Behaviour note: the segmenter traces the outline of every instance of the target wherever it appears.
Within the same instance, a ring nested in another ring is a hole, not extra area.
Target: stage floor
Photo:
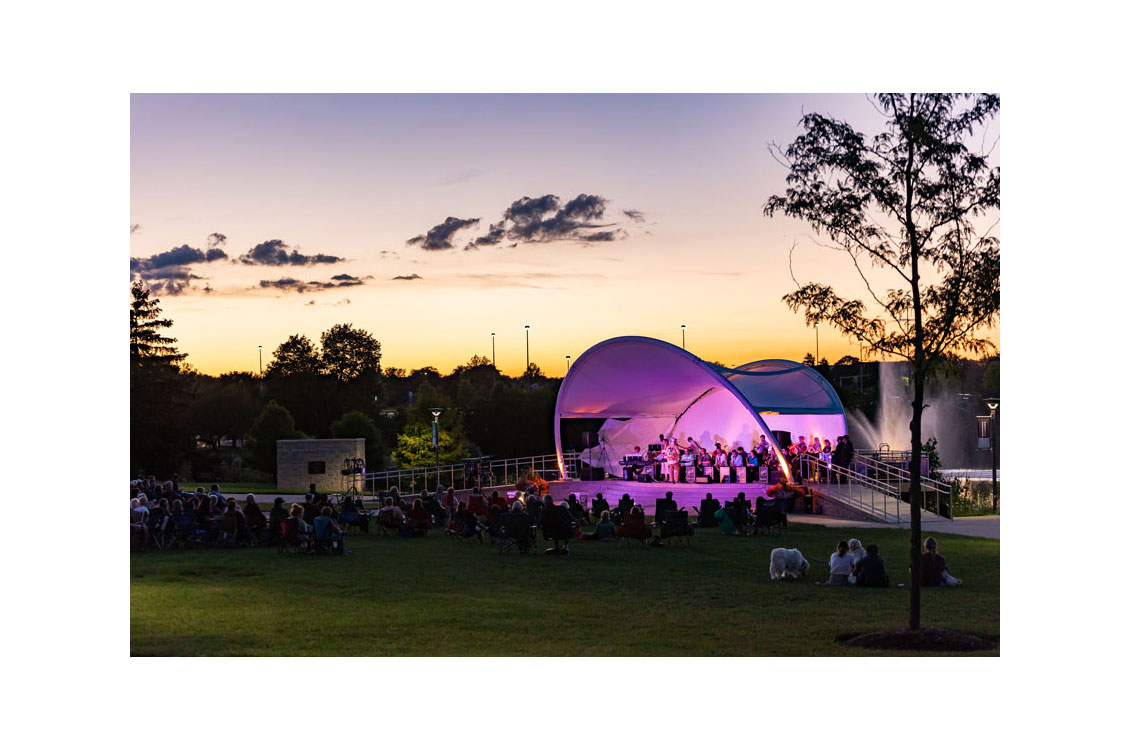
[[[575,494],[585,507],[589,507],[597,492],[601,492],[611,507],[615,507],[619,499],[626,493],[649,514],[653,513],[657,499],[664,498],[667,492],[671,492],[677,506],[693,512],[692,507],[698,507],[708,492],[721,503],[734,499],[739,492],[744,492],[747,499],[752,503],[759,495],[763,495],[768,485],[764,483],[726,483],[696,484],[656,482],[649,483],[612,478],[603,480],[558,480],[549,482],[549,493],[556,500]]]

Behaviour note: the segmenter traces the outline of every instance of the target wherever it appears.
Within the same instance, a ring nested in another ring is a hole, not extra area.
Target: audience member
[[[956,578],[949,573],[946,560],[943,556],[937,553],[937,542],[933,537],[929,537],[924,542],[925,550],[920,561],[920,582],[922,586],[955,586],[961,584],[962,580]]]
[[[837,551],[831,556],[829,564],[830,568],[830,574],[827,583],[829,585],[837,586],[849,584],[848,578],[852,570],[852,558],[848,551],[849,549],[847,540],[841,540],[837,546]]]
[[[866,553],[853,567],[852,572],[856,579],[856,585],[867,587],[889,587],[889,578],[885,570],[884,560],[880,557],[877,545],[871,544],[867,546]]]
[[[332,517],[332,511],[328,504],[321,508],[320,515],[314,519],[314,538],[317,543],[328,545],[330,550],[339,555],[351,554],[345,550],[344,532]]]

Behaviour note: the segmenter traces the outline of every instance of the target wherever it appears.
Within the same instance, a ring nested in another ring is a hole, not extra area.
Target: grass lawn
[[[690,547],[643,548],[622,543],[573,542],[571,556],[501,554],[488,543],[455,543],[439,534],[412,540],[351,533],[347,546],[353,554],[343,557],[279,554],[274,548],[174,550],[131,554],[131,655],[503,655],[586,656],[865,655],[885,653],[839,646],[835,637],[906,625],[909,594],[906,565],[909,531],[878,529],[845,530],[795,523],[779,537],[725,537],[716,529],[698,529]],[[958,629],[999,641],[999,540],[933,534],[963,587],[922,590],[922,625]],[[772,582],[767,575],[770,549],[796,546],[811,560],[827,561],[839,539],[851,536],[879,546],[893,581],[890,589],[832,588],[813,584],[828,577],[826,565],[814,564],[807,580]]]

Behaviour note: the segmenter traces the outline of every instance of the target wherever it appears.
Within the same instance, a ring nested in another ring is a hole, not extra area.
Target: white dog
[[[806,575],[809,568],[809,563],[797,549],[776,548],[772,550],[770,560],[770,576],[772,580],[778,580],[786,576],[797,578]]]

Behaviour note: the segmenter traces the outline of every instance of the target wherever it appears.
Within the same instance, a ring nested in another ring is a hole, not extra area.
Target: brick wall
[[[345,439],[323,439],[277,440],[277,485],[280,490],[307,491],[310,483],[316,484],[318,491],[327,493],[340,492],[348,488],[350,478],[341,474],[345,459],[365,459],[365,438],[349,438]],[[311,473],[311,469],[324,469],[323,473]]]

